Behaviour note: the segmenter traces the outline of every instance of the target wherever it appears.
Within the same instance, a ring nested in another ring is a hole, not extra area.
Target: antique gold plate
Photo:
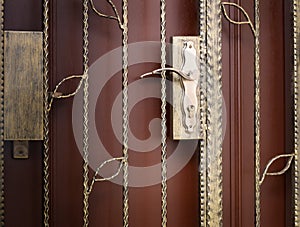
[[[4,87],[4,140],[43,140],[43,48],[42,32],[6,31],[4,33],[4,78],[5,82]]]

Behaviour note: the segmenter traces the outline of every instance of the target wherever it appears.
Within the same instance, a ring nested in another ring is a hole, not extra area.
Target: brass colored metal
[[[120,157],[118,158],[113,158],[105,161],[99,165],[92,179],[92,181],[89,187],[88,193],[89,195],[92,191],[93,187],[96,182],[101,182],[108,181],[113,179],[119,175],[122,169],[124,162],[124,157]],[[120,163],[118,168],[116,172],[112,175],[108,177],[98,178],[99,171],[106,165],[114,161],[121,161],[118,163]]]
[[[4,140],[43,140],[43,37],[42,32],[5,31],[4,36],[4,77],[5,81],[4,88],[4,121],[5,125],[4,132]]]
[[[222,40],[221,23],[221,0],[207,0],[207,142],[206,146],[207,164],[207,178],[206,176],[207,183],[206,187],[207,195],[207,226],[213,227],[222,226],[223,224],[222,185],[222,109],[222,62],[221,44]]]
[[[27,141],[21,141],[15,140],[17,141],[13,141],[13,158],[18,159],[28,159],[29,157],[29,142]]]
[[[72,97],[76,95],[80,89],[82,85],[83,81],[83,80],[87,78],[87,77],[86,73],[85,75],[72,75],[64,78],[56,85],[54,91],[49,93],[50,99],[48,104],[47,111],[50,111],[53,103],[54,99],[63,99]],[[58,90],[62,84],[66,82],[67,81],[72,80],[74,79],[80,79],[80,80],[75,90],[74,91],[67,94],[60,92]]]
[[[182,139],[198,139],[203,138],[203,130],[201,130],[200,113],[201,104],[200,99],[200,70],[198,66],[200,57],[200,36],[177,36],[172,38],[173,45],[172,52],[172,63],[174,68],[179,69],[183,74],[188,76],[191,80],[178,76],[177,74],[173,74],[172,92],[173,94],[173,139],[177,140]]]
[[[167,101],[166,74],[164,70],[161,75],[162,76],[161,83],[161,227],[167,227],[167,218],[168,208],[167,210],[168,202],[168,196],[167,192],[168,187],[167,180],[167,168],[168,170],[167,161],[167,128],[166,107]],[[166,0],[160,0],[160,41],[161,45],[160,49],[161,53],[161,68],[166,68],[166,36],[167,38],[166,31]]]
[[[83,82],[83,160],[84,158],[83,167],[83,227],[89,227],[89,192],[88,194],[89,186],[88,188],[89,180],[89,166],[88,168],[89,162],[89,134],[88,120],[89,89],[88,72],[89,68],[88,64],[89,60],[88,55],[88,48],[89,42],[88,35],[89,37],[88,28],[89,24],[88,22],[89,16],[88,9],[89,11],[88,4],[88,0],[84,0],[83,3],[83,61],[84,75],[87,75]]]
[[[48,109],[50,104],[48,103],[49,79],[49,16],[50,4],[49,0],[43,0],[43,97],[44,101],[43,118],[43,134],[44,138],[43,143],[43,227],[49,227],[50,219],[50,148],[49,144],[50,142],[49,123],[50,125],[49,118],[49,113]]]
[[[278,155],[271,159],[267,164],[264,170],[260,181],[260,186],[263,183],[266,176],[278,176],[286,173],[286,172],[290,167],[294,157],[294,154],[280,154],[282,155]],[[282,170],[275,172],[268,172],[270,166],[277,160],[282,158],[288,158],[288,160],[285,166]]]
[[[124,26],[122,22],[118,12],[115,5],[111,0],[107,0],[107,1],[113,10],[115,15],[116,16],[112,16],[101,13],[99,10],[97,10],[94,4],[93,0],[90,0],[91,7],[92,9],[98,16],[118,21],[118,24],[121,30],[124,30]]]
[[[255,78],[254,80],[255,86],[255,94],[254,98],[255,102],[255,106],[254,125],[255,135],[254,139],[255,143],[255,226],[260,227],[261,223],[261,206],[260,199],[261,195],[260,174],[260,156],[261,152],[260,143],[260,90],[260,0],[255,0],[254,5],[255,25],[255,29],[254,52],[254,57],[255,65],[254,63],[255,70],[254,74]]]
[[[299,186],[300,182],[299,178],[300,174],[299,146],[300,142],[299,129],[300,105],[300,97],[299,99],[300,89],[299,85],[300,77],[300,30],[299,32],[300,24],[300,0],[293,0],[293,48],[294,54],[293,52],[294,59],[293,66],[294,101],[294,158],[295,162],[294,167],[294,182],[293,180],[294,188],[293,186],[294,192],[294,226],[299,227],[300,225],[299,215],[300,215],[299,211],[300,205],[300,196],[299,192],[300,188]]]
[[[0,226],[5,226],[5,195],[4,191],[5,187],[4,182],[4,175],[5,177],[4,170],[5,163],[4,158],[4,43],[3,45],[4,37],[4,4],[5,0],[1,0],[0,3],[0,27],[1,25],[0,32]]]
[[[206,12],[207,4],[207,0],[199,0],[199,25],[200,47],[200,94],[201,100],[200,106],[206,106],[207,101],[206,94],[206,89],[207,85],[206,81],[207,69],[207,23],[206,17],[207,19],[207,10]],[[199,196],[199,226],[203,226],[206,227],[208,222],[207,217],[208,210],[207,207],[207,197],[208,199],[207,190],[207,149],[207,144],[206,129],[204,131],[203,139],[200,140],[199,145]],[[200,109],[201,123],[203,128],[206,128],[207,120],[206,122],[207,116],[207,109]]]
[[[232,2],[223,2],[221,3],[223,12],[225,17],[229,22],[234,24],[239,25],[249,24],[250,28],[254,35],[256,34],[254,26],[248,14],[245,10],[244,8],[237,4]],[[247,20],[248,21],[236,21],[230,18],[226,10],[225,5],[236,7],[238,9],[243,13]]]
[[[82,83],[83,83],[83,128],[83,159],[84,157],[83,169],[83,226],[89,226],[89,196],[92,191],[94,183],[105,181],[112,179],[121,173],[122,168],[123,170],[123,227],[129,227],[129,208],[128,165],[128,130],[129,126],[128,103],[128,0],[122,0],[122,16],[123,20],[122,22],[114,3],[110,0],[106,0],[111,6],[116,16],[110,16],[103,14],[95,8],[93,0],[83,0],[83,63],[84,71],[83,75],[78,76],[76,75],[68,77],[61,81],[56,87],[56,88],[52,94],[52,98],[65,98],[73,96],[77,93]],[[122,92],[123,96],[122,104],[123,112],[122,120],[123,118],[123,157],[107,160],[100,164],[97,171],[94,176],[90,185],[89,184],[89,167],[88,169],[89,161],[89,144],[88,142],[89,138],[88,131],[89,133],[88,120],[89,91],[88,72],[89,68],[88,63],[89,60],[88,55],[88,46],[89,42],[88,37],[88,27],[89,25],[88,20],[89,16],[88,11],[88,3],[90,2],[93,11],[99,16],[109,19],[113,19],[118,21],[119,27],[122,31],[122,58],[123,62],[122,66],[123,70],[122,80],[123,88]],[[78,78],[81,77],[80,83],[77,88],[73,93],[65,95],[61,95],[57,93],[58,88],[64,81],[75,78]],[[120,161],[120,165],[116,173],[109,177],[103,178],[97,178],[97,174],[103,166],[113,161],[117,161],[118,160]]]
[[[123,121],[122,125],[122,129],[123,142],[122,140],[123,148],[123,189],[123,227],[129,227],[129,185],[128,187],[129,181],[129,161],[128,163],[129,155],[129,151],[128,153],[129,148],[128,141],[129,121],[128,98],[129,100],[128,91],[128,76],[129,70],[128,72],[129,65],[128,61],[129,57],[128,46],[128,33],[129,25],[128,27],[129,21],[128,23],[129,1],[127,0],[122,0],[122,12],[123,22],[121,27],[122,33],[122,72],[123,70],[122,77],[122,87],[123,85],[122,94],[122,121]]]

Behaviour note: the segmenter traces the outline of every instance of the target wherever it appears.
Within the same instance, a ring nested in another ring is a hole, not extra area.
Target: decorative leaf
[[[63,98],[68,98],[73,96],[76,95],[82,84],[82,80],[86,77],[83,75],[73,75],[68,77],[67,77],[60,81],[56,86],[53,92],[53,95],[56,95],[52,97],[60,99]],[[80,79],[80,81],[77,87],[76,87],[75,91],[72,92],[68,94],[63,94],[62,92],[58,92],[59,87],[67,81],[70,80],[75,79],[78,78]],[[56,94],[61,94],[59,95]]]
[[[260,184],[262,184],[266,176],[276,176],[284,174],[290,167],[292,161],[294,157],[294,154],[281,154],[283,155],[279,155],[273,158],[268,162],[264,171],[262,177],[260,181]],[[268,172],[270,166],[277,160],[281,158],[289,158],[285,166],[282,170],[275,172]]]
[[[107,0],[108,4],[109,3],[115,14],[115,16],[112,16],[101,13],[99,10],[97,10],[94,4],[93,0],[90,0],[90,3],[93,10],[98,16],[106,18],[111,19],[118,21],[119,26],[123,31],[123,25],[120,18],[119,14],[114,4],[111,0]]]
[[[221,3],[224,15],[226,19],[230,22],[234,24],[241,25],[245,24],[249,24],[250,27],[254,35],[255,35],[255,30],[253,24],[250,19],[248,14],[247,13],[242,7],[235,3],[229,2],[223,2]],[[248,21],[236,21],[232,19],[228,16],[225,5],[232,6],[238,9],[243,13],[247,20]]]
[[[91,193],[93,186],[95,182],[99,182],[108,181],[113,179],[119,175],[121,171],[123,165],[124,159],[124,157],[120,157],[118,158],[114,158],[107,160],[100,164],[95,173],[90,186],[88,192]],[[109,177],[99,178],[96,176],[98,175],[100,170],[106,165],[114,161],[120,161],[119,166],[117,170],[114,174]]]
[[[47,106],[47,111],[50,111],[53,103],[53,100],[56,99],[68,98],[73,96],[76,95],[80,88],[82,84],[83,79],[87,78],[86,77],[86,75],[74,75],[67,77],[60,81],[56,86],[54,90],[51,94],[49,102]],[[59,87],[64,83],[69,80],[74,79],[76,78],[80,78],[80,81],[78,85],[74,91],[68,94],[63,94],[63,93],[58,91]]]

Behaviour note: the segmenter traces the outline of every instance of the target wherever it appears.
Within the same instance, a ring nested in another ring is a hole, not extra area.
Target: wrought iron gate
[[[51,152],[49,146],[49,114],[56,99],[69,98],[82,93],[82,125],[83,183],[82,187],[83,207],[83,226],[89,226],[89,206],[90,196],[96,184],[122,176],[123,198],[123,226],[130,226],[129,169],[129,90],[128,73],[130,55],[128,37],[129,22],[128,18],[131,13],[136,13],[128,9],[129,0],[122,0],[122,13],[119,12],[113,1],[107,0],[114,15],[107,15],[97,8],[93,0],[83,0],[82,13],[82,48],[83,70],[79,74],[66,77],[50,92],[49,85],[49,38],[51,34],[49,30],[49,21],[52,15],[49,5],[49,0],[43,0],[43,29],[42,33],[43,67],[43,139],[43,226],[49,226],[49,220],[51,211],[49,194],[51,174],[49,165]],[[194,44],[190,36],[180,37],[183,41],[185,48],[195,46],[197,61],[198,65],[196,69],[199,74],[199,94],[194,94],[200,101],[188,105],[188,114],[185,113],[185,101],[179,100],[179,112],[183,115],[183,119],[196,117],[200,128],[199,145],[199,226],[222,226],[222,115],[222,53],[221,48],[222,20],[226,19],[231,23],[238,25],[248,25],[253,34],[255,70],[253,76],[255,82],[254,105],[255,113],[254,126],[255,149],[253,152],[255,159],[255,225],[260,227],[260,188],[266,176],[284,174],[294,162],[294,225],[298,226],[299,190],[298,125],[299,112],[298,99],[299,88],[298,84],[299,74],[298,70],[299,58],[299,0],[293,0],[294,38],[294,131],[295,144],[294,152],[282,154],[271,159],[265,168],[261,172],[260,159],[260,52],[260,23],[259,0],[254,0],[254,20],[243,7],[235,3],[210,0],[199,0],[199,33]],[[94,174],[90,170],[90,134],[89,83],[90,79],[89,48],[89,30],[90,22],[89,18],[91,13],[115,21],[122,33],[122,51],[119,57],[122,61],[122,156],[108,159],[98,164]],[[174,80],[178,79],[183,96],[189,92],[184,82],[196,80],[191,76],[192,71],[184,71],[184,65],[190,58],[180,60],[183,67],[167,66],[168,47],[166,35],[167,29],[166,9],[168,2],[164,0],[160,0],[160,33],[160,68],[141,76],[156,74],[161,75],[161,226],[167,226],[168,220],[167,188],[168,170],[167,121],[171,120],[167,116],[168,76],[167,71],[173,71]],[[10,114],[4,105],[5,91],[5,59],[8,59],[8,54],[5,48],[4,13],[4,0],[1,3],[1,37],[0,46],[2,51],[0,89],[0,121],[2,125],[0,129],[0,147],[1,151],[0,176],[0,197],[1,227],[5,224],[4,195],[4,152],[5,128],[8,121],[4,122],[5,116]],[[103,167],[112,163],[117,163],[116,172],[110,176],[101,178],[97,175]],[[286,166],[278,172],[270,172],[269,167],[279,158],[288,158]],[[241,12],[247,20],[244,21],[236,21],[228,16],[227,10],[232,7]],[[60,90],[67,81],[80,80],[75,90],[66,94]],[[190,134],[189,124],[185,124],[184,120],[180,123]],[[191,113],[196,107],[196,115]],[[175,77],[177,73],[182,77]],[[178,139],[192,139],[188,137]]]

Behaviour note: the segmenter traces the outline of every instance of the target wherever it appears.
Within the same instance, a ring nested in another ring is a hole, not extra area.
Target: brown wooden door
[[[227,117],[227,124],[223,148],[223,221],[225,227],[254,226],[254,103],[254,88],[253,38],[249,27],[232,25],[224,19],[222,24],[223,28],[223,93],[226,105]],[[291,139],[287,136],[291,125],[289,105],[290,95],[288,41],[289,35],[285,36],[290,20],[289,1],[278,0],[276,1],[261,1],[261,75],[262,157],[261,164],[263,169],[269,159],[278,154],[287,152]],[[73,98],[55,101],[50,116],[50,174],[50,226],[82,226],[83,220],[83,160],[75,141],[72,118]],[[5,226],[41,226],[43,217],[42,198],[42,142],[30,142],[30,156],[28,160],[16,160],[12,158],[12,144],[6,141],[5,148]],[[60,80],[69,75],[82,74],[82,0],[52,0],[51,4],[50,35],[50,85],[51,91]],[[168,180],[168,227],[199,226],[199,150],[195,147],[195,152],[183,168],[175,175]],[[122,155],[122,147],[115,135],[110,121],[113,104],[122,88],[121,69],[109,78],[99,94],[95,111],[95,125],[102,143],[111,156],[118,157]],[[90,226],[117,227],[122,225],[122,186],[111,182],[96,183],[90,198]],[[288,207],[291,196],[288,191],[290,179],[285,176],[267,178],[262,187],[261,207],[263,227],[276,226],[291,226]],[[160,184],[141,187],[130,187],[129,196],[130,227],[155,227],[161,225],[161,188]],[[160,40],[160,8],[159,1],[147,0],[131,0],[129,4],[129,43]],[[121,46],[121,33],[116,22],[99,17],[90,10],[89,29],[89,52],[90,66],[110,51]],[[194,0],[182,1],[167,1],[167,31],[168,41],[173,36],[198,35],[198,1]],[[5,30],[42,30],[42,2],[36,0],[26,1],[17,0],[5,2]],[[156,98],[147,98],[137,104],[130,113],[130,126],[134,135],[142,141],[152,136],[147,128],[151,120],[160,117],[160,100]],[[160,146],[143,153],[130,150],[129,164],[138,167],[146,167],[160,163]],[[133,84],[138,80],[140,75],[159,67],[159,62],[132,64],[129,69],[129,83]],[[253,0],[237,0],[236,2],[244,7],[253,20]],[[106,1],[97,1],[96,6],[104,12],[113,13]],[[172,155],[178,143],[168,136],[168,156]],[[64,91],[71,91],[79,81],[63,86]],[[148,85],[147,89],[159,89],[159,80]],[[183,146],[187,151],[194,143],[190,141],[184,141]],[[233,17],[243,19],[236,11],[231,9],[229,14]],[[114,1],[120,13],[122,1]],[[105,77],[105,68],[99,78]],[[90,178],[94,175],[91,168]],[[130,51],[129,56],[135,56]]]

